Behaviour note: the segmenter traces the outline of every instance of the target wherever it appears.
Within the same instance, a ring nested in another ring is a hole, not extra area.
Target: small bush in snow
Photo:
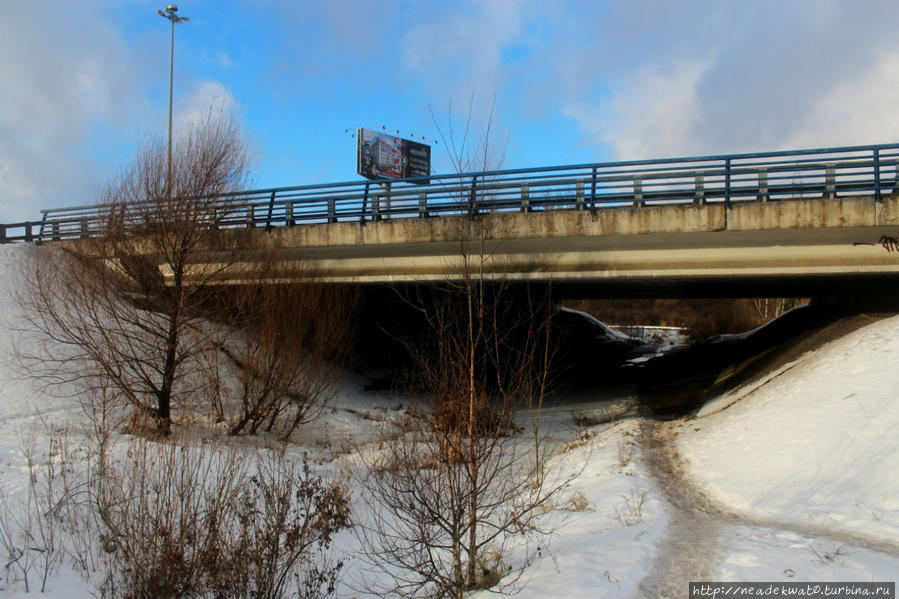
[[[326,483],[312,473],[306,461],[296,465],[279,452],[259,457],[254,465],[250,455],[225,447],[160,445],[138,440],[131,446],[127,460],[109,465],[96,490],[95,508],[107,561],[106,574],[100,589],[103,597],[155,598],[160,597],[216,597],[270,599],[285,597],[317,598],[332,595],[342,563],[331,563],[322,557],[336,532],[349,525],[349,502],[341,486]]]

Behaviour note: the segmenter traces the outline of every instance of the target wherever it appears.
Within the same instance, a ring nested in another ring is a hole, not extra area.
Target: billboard
[[[357,172],[364,177],[371,179],[416,178],[428,178],[430,174],[430,159],[431,149],[429,145],[398,137],[388,133],[365,129],[357,129]]]

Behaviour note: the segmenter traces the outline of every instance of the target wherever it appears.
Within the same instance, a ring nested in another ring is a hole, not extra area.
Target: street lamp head
[[[164,10],[157,9],[156,13],[170,21],[174,24],[189,21],[189,17],[180,17],[176,14],[178,10],[177,5],[172,4],[167,6]]]

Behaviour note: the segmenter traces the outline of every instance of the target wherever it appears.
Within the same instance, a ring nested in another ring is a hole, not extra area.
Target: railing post
[[[380,209],[381,194],[376,193],[371,199],[371,208],[372,220],[378,221],[381,220]],[[383,185],[380,186],[383,188]]]
[[[836,197],[835,190],[835,168],[834,164],[826,164],[825,190],[824,197],[826,199],[833,199]]]
[[[427,193],[423,192],[418,194],[419,203],[419,218],[426,218],[429,216],[427,206]]]
[[[389,182],[382,183],[381,186],[385,193],[383,197],[384,201],[382,208],[383,208],[381,218],[390,218],[392,208],[391,195],[391,182],[387,181]]]
[[[276,195],[276,191],[272,191],[269,202],[266,220],[266,224],[265,228],[266,232],[270,232],[272,230],[272,226],[271,222],[272,220],[274,203]]]
[[[596,195],[597,173],[597,167],[594,166],[592,169],[591,184],[591,210],[594,215],[596,214]]]
[[[247,228],[254,228],[255,224],[255,208],[253,204],[248,203],[246,206],[246,222]]]
[[[531,212],[531,208],[529,198],[529,185],[524,183],[521,187],[521,212]]]
[[[880,163],[879,149],[874,149],[874,164],[875,186],[875,201],[879,202],[882,200],[881,193]]]
[[[694,204],[699,205],[705,204],[704,181],[704,174],[695,174]]]
[[[731,159],[727,158],[725,162],[725,205],[729,208],[731,204]]]
[[[476,196],[477,176],[473,176],[469,195],[468,204],[468,213],[469,217],[473,217],[476,213]]]
[[[634,192],[634,199],[633,203],[634,207],[641,207],[645,206],[645,202],[643,200],[643,193],[642,178],[635,177],[633,182]]]
[[[82,218],[80,221],[80,238],[85,239],[89,237],[89,224],[87,218]]]
[[[768,175],[766,167],[761,167],[758,172],[758,192],[757,199],[762,202],[766,202],[769,200],[768,187]]]
[[[52,238],[54,241],[58,241],[61,239],[60,230],[60,224],[57,222],[53,222],[51,226],[52,234]]]
[[[289,228],[295,226],[295,223],[293,215],[293,210],[294,206],[293,202],[290,202],[285,205],[286,219],[286,223]]]
[[[2,224],[0,224],[0,243],[6,243],[7,237],[6,230],[6,226]]]
[[[576,183],[576,206],[577,210],[585,210],[584,195],[584,183],[583,179],[579,179]]]
[[[30,243],[33,239],[32,226],[32,222],[24,222],[25,234],[25,241]]]
[[[336,200],[333,198],[329,198],[327,202],[328,208],[328,223],[337,223],[336,208]]]
[[[360,214],[360,226],[364,226],[365,222],[365,217],[369,196],[370,182],[366,182],[365,185],[362,204]]]

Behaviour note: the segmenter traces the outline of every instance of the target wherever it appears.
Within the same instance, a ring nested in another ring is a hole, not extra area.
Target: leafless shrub
[[[137,440],[130,447],[127,461],[109,464],[97,488],[94,504],[107,564],[101,591],[105,597],[196,597],[277,598],[290,595],[306,598],[325,597],[333,592],[341,565],[322,560],[335,532],[348,525],[349,509],[345,491],[314,476],[305,460],[299,468],[281,453],[272,453],[252,465],[252,456],[222,446],[157,445]]]
[[[66,555],[66,549],[63,543],[63,531],[65,523],[60,510],[68,488],[69,471],[67,438],[65,430],[56,430],[50,435],[46,453],[38,445],[34,437],[19,437],[20,445],[25,461],[25,473],[24,496],[10,497],[0,485],[0,543],[5,553],[5,580],[8,585],[22,585],[26,593],[32,590],[32,573],[35,577],[40,592],[45,592],[49,577],[58,567]]]
[[[560,449],[560,453],[567,453],[579,448],[592,445],[598,434],[596,431],[583,430],[585,431],[580,432],[577,438],[572,441],[565,443]]]
[[[0,486],[0,545],[3,551],[4,575],[4,581],[7,588],[21,583],[24,587],[26,593],[31,591],[31,573],[34,568],[34,559],[35,553],[31,550],[32,545],[35,515],[31,509],[16,509],[14,504]]]
[[[227,418],[231,434],[256,433],[261,429],[286,438],[300,425],[319,416],[336,390],[341,368],[349,357],[353,338],[357,292],[347,287],[320,283],[309,273],[304,273],[304,283],[265,284],[236,287],[219,294],[219,308],[227,314],[227,333],[217,344],[237,382],[238,411]]]
[[[342,562],[329,563],[321,553],[330,546],[334,534],[350,524],[348,496],[344,488],[337,483],[327,484],[313,475],[305,458],[300,466],[277,453],[271,453],[258,464],[256,473],[242,489],[237,515],[240,532],[224,557],[223,570],[232,573],[233,578],[219,577],[212,582],[220,596],[277,599],[287,595],[289,588],[295,585],[299,598],[327,597],[334,592]]]
[[[567,511],[578,512],[591,510],[590,504],[586,496],[581,490],[575,490],[567,499],[564,507]]]
[[[615,518],[622,524],[626,526],[633,526],[640,523],[643,518],[643,509],[648,489],[631,489],[630,495],[622,496],[623,504],[617,507],[614,513]]]
[[[413,597],[461,597],[466,591],[492,586],[509,573],[511,550],[523,539],[539,539],[546,530],[541,529],[539,520],[544,514],[555,488],[548,485],[533,470],[533,462],[510,437],[477,441],[476,451],[484,452],[487,444],[493,444],[495,451],[479,455],[477,476],[473,475],[464,449],[445,436],[433,431],[418,430],[397,435],[379,444],[380,449],[366,459],[367,472],[363,487],[363,501],[372,508],[358,527],[367,564],[391,577],[392,583],[369,589],[380,594]],[[484,564],[490,561],[504,564],[502,572],[486,568]],[[526,563],[519,563],[514,568],[519,571]]]

